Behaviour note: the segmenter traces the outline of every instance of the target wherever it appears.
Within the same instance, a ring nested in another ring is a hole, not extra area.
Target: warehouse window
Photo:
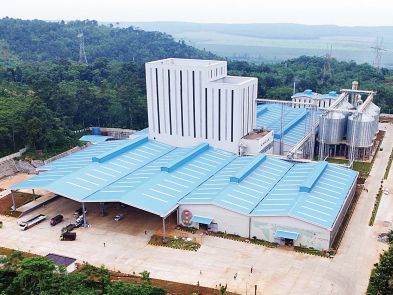
[[[249,132],[251,126],[249,126],[250,110],[250,87],[247,87],[247,128],[246,132],[248,133],[248,130]]]
[[[195,105],[195,71],[192,71],[192,87],[193,103],[193,126],[194,138],[196,138],[196,122]]]
[[[234,112],[234,90],[232,90],[231,93],[231,142],[233,142],[233,130],[234,120],[233,116]]]
[[[205,138],[208,139],[208,113],[207,96],[207,88],[205,88]]]
[[[221,139],[221,89],[219,89],[218,92],[218,141],[222,140]]]
[[[157,99],[156,97],[157,101],[157,111],[158,127],[158,132],[159,134],[161,130],[160,125],[160,114],[159,97],[158,80],[158,70],[157,68],[155,69],[156,75],[156,93]]]
[[[169,109],[169,117],[170,131],[170,135],[172,135],[172,120],[171,115],[172,117],[171,110],[171,89],[170,80],[171,82],[170,77],[170,70],[168,70],[168,93]]]
[[[184,136],[184,127],[183,123],[184,119],[183,112],[183,85],[182,87],[183,82],[182,71],[180,71],[180,105],[181,121],[181,128],[182,136]]]

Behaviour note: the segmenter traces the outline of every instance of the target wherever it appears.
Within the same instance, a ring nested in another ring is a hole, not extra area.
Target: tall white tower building
[[[256,116],[257,79],[248,77],[227,76],[227,63],[223,61],[182,59],[170,58],[146,63],[146,80],[149,126],[149,138],[175,146],[191,146],[205,142],[217,148],[239,154],[239,140],[255,128]]]

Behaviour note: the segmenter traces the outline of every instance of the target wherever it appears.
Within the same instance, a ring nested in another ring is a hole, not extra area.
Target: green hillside
[[[0,154],[10,153],[27,144],[34,149],[46,151],[60,150],[75,145],[77,141],[72,131],[91,126],[101,126],[140,129],[147,127],[147,119],[144,62],[169,57],[222,59],[207,51],[196,49],[181,42],[176,41],[169,35],[156,32],[146,32],[141,29],[112,27],[108,25],[98,25],[96,21],[60,22],[28,21],[5,18],[0,21]],[[323,93],[333,90],[338,91],[344,87],[349,87],[352,80],[358,80],[362,88],[372,89],[378,91],[377,102],[384,112],[393,112],[393,71],[385,69],[379,70],[369,65],[332,60],[332,76],[323,76],[323,58],[302,56],[298,58],[272,64],[235,61],[228,61],[230,74],[259,77],[258,93],[260,97],[289,99],[292,92],[293,81],[297,81],[297,90],[302,91],[308,88]],[[85,35],[88,64],[78,64],[79,44],[77,35],[82,29]]]
[[[176,41],[168,34],[156,32],[148,32],[131,27],[121,28],[100,25],[95,21],[51,22],[36,20],[24,20],[4,18],[0,20],[0,40],[13,52],[22,59],[27,60],[41,61],[59,59],[69,59],[77,61],[79,57],[79,40],[77,36],[79,32],[83,32],[85,41],[85,47],[87,58],[90,62],[102,57],[112,60],[127,62],[132,61],[141,62],[173,56],[188,58],[215,58],[213,54],[195,48]]]

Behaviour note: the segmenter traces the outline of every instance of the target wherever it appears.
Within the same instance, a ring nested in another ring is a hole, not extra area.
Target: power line
[[[380,41],[377,37],[376,44],[370,48],[374,49],[375,55],[373,63],[373,66],[379,69],[381,67],[382,53],[383,51],[387,51],[386,49],[382,48],[382,41],[384,40],[380,39]]]
[[[85,49],[84,40],[84,36],[83,32],[80,32],[77,36],[79,39],[80,46],[79,47],[79,63],[82,63],[87,64],[87,59]]]
[[[326,77],[332,77],[333,73],[332,68],[332,45],[330,45],[330,50],[329,47],[325,56],[324,67],[323,76]]]

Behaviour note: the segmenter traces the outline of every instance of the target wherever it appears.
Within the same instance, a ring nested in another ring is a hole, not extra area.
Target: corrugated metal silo
[[[337,112],[330,112],[325,116],[320,117],[320,134],[319,138],[325,144],[338,144],[342,141],[345,134],[346,128],[346,122],[347,120],[345,114]]]
[[[369,147],[373,145],[373,141],[375,133],[375,125],[373,117],[365,113],[359,115],[358,119],[354,119],[354,115],[349,116],[347,126],[347,140],[350,145],[354,145],[356,147]]]
[[[379,129],[378,127],[379,121],[380,112],[380,108],[373,103],[371,102],[367,107],[365,111],[366,114],[372,116],[374,120],[374,129],[375,133],[378,133]]]

